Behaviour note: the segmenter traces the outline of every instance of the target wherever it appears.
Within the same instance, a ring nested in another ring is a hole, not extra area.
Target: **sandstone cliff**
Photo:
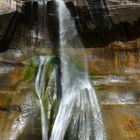
[[[138,0],[65,0],[70,11],[75,20],[76,26],[77,24],[77,29],[86,47],[103,47],[114,41],[124,41],[135,40],[135,39],[140,37],[140,13],[140,1]],[[33,23],[36,18],[37,15],[35,15],[37,8],[37,2],[34,1],[34,16],[33,21],[29,21],[31,20],[30,14],[31,16],[31,7],[28,0],[18,0],[17,2],[13,0],[9,1],[9,3],[4,0],[0,0],[0,5],[0,50],[7,50],[10,43],[8,44],[4,42],[8,42],[5,40],[12,40],[11,34],[12,35],[14,35],[14,33],[17,27],[15,26],[19,21],[17,17],[17,13],[18,14],[20,10],[18,9],[22,9],[20,15],[21,19],[26,20],[25,22],[29,22],[33,24],[30,27],[29,31],[31,29],[34,23]],[[48,18],[49,25],[57,26],[59,25],[54,25],[59,22],[54,22],[53,17],[55,17],[56,16],[53,11],[57,11],[52,8],[56,6],[49,7],[48,5]],[[49,4],[52,1],[48,1]],[[7,30],[9,35],[7,36]],[[18,8],[20,7],[25,7],[23,8]]]

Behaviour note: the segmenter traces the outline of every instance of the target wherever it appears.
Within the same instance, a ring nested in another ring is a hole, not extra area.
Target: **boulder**
[[[16,11],[16,2],[13,0],[1,0],[0,3],[0,15],[6,14]]]

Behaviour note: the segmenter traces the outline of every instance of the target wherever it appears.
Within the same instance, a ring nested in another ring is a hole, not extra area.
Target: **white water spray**
[[[78,36],[75,26],[74,22],[68,10],[65,5],[65,3],[61,0],[56,0],[56,1],[59,5],[59,12],[60,34],[60,43],[61,49],[60,47],[61,64],[62,80],[61,78],[62,92],[62,98],[57,116],[55,121],[50,140],[63,140],[67,129],[71,122],[71,127],[70,131],[73,132],[70,139],[83,140],[106,140],[106,136],[105,134],[102,115],[96,95],[95,91],[92,86],[88,77],[87,66],[87,61],[86,56],[84,52],[82,44]],[[83,70],[78,69],[74,61],[76,61],[77,56],[79,57],[80,55],[80,60],[79,60],[83,68]]]

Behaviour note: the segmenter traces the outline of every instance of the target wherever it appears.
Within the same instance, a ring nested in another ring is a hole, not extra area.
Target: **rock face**
[[[106,0],[107,5],[109,12],[111,18],[114,23],[117,24],[120,22],[126,22],[133,23],[133,22],[138,20],[139,17],[140,19],[140,1],[138,0]]]
[[[1,0],[0,3],[0,15],[5,14],[6,14],[16,11],[16,2],[12,0]]]
[[[77,28],[85,46],[86,47],[103,47],[114,41],[120,41],[118,40],[124,41],[135,40],[133,39],[139,38],[140,34],[140,19],[139,21],[140,15],[139,16],[140,10],[140,1],[138,0],[65,0],[69,9],[70,9],[72,15],[75,19],[76,24]],[[10,29],[8,39],[7,38],[7,33],[6,31],[10,28],[16,25],[17,25],[18,20],[16,15],[14,19],[12,14],[7,17],[7,13],[12,13],[16,10],[19,5],[21,6],[23,2],[23,0],[19,0],[16,2],[12,0],[8,2],[4,0],[1,0],[0,3],[0,37],[0,51],[4,51],[8,49],[9,44],[5,43],[7,39],[12,40],[11,34],[12,35],[14,35]],[[34,19],[31,21],[27,20],[27,17],[29,18],[31,13],[31,6],[26,6],[26,10],[22,11],[22,13],[21,18],[26,20],[25,22],[35,22]],[[49,10],[48,22],[52,24],[56,27],[58,26],[58,22],[52,23],[54,22],[53,20],[55,16],[56,16],[54,12],[50,11]],[[54,8],[50,8],[48,5],[48,9],[54,10]],[[34,11],[37,10],[37,7],[36,5],[34,10]],[[35,6],[38,2],[34,2]],[[26,4],[28,3],[26,0]],[[13,17],[14,20],[12,20]],[[56,6],[51,6],[54,7]]]
[[[86,0],[74,0],[74,3],[75,7],[83,8],[84,14],[85,16],[88,15],[92,18],[91,19],[96,26],[98,26],[109,25],[106,23],[112,22],[115,24],[117,24],[121,22],[127,22],[132,23],[137,20],[140,16],[139,14],[140,10],[140,1],[138,0]]]
[[[11,0],[1,0],[0,3],[0,52],[2,51],[6,51],[9,47],[12,39],[14,35],[15,30],[17,26],[19,14],[18,10],[21,5],[22,4],[17,1]]]
[[[135,1],[131,0],[121,0],[123,1],[117,0],[90,0],[84,1],[86,0],[79,1],[81,0],[76,0],[73,2],[68,2],[67,4],[72,14],[75,18],[76,24],[83,41],[86,47],[103,47],[114,41],[118,40],[125,41],[133,40],[140,37],[140,19],[139,21],[140,15],[139,16],[140,11],[140,1],[136,0]]]

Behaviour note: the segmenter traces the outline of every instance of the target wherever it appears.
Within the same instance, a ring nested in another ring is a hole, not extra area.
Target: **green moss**
[[[25,65],[25,70],[23,72],[23,79],[29,81],[34,80],[32,79],[36,77],[34,76],[36,76],[39,65],[39,57],[35,56],[37,57],[32,57],[32,58],[23,62]],[[48,63],[47,62],[48,67],[47,65],[47,70],[48,74],[45,76],[49,76],[50,75],[50,71],[52,71],[52,70],[55,64],[56,66],[60,61],[59,57],[55,57],[51,56],[53,57],[49,56],[51,57]]]
[[[98,78],[94,75],[89,75],[90,79],[94,81],[98,80],[96,79]]]
[[[32,57],[31,59],[24,62],[25,66],[25,70],[23,72],[23,80],[27,80],[26,81],[30,82],[34,79],[38,69],[39,60],[38,57]]]
[[[53,55],[48,63],[52,65],[56,65],[56,64],[60,63],[60,57],[55,56],[57,57],[54,56]]]

